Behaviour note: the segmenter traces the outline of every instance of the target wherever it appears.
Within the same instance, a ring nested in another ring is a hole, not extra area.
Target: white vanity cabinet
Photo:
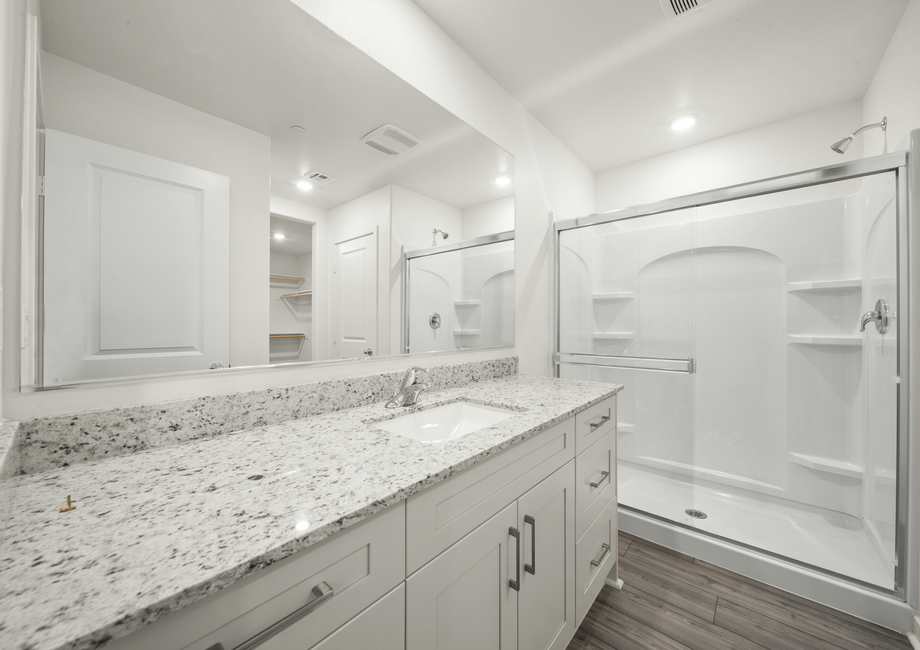
[[[611,397],[595,405],[308,548],[106,646],[110,650],[340,650],[365,647],[380,650],[480,649],[565,650],[616,561],[616,397]]]

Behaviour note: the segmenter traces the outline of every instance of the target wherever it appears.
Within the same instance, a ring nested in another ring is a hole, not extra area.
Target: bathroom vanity
[[[377,428],[376,423],[402,415],[407,409],[388,411],[378,404],[19,478],[12,494],[35,507],[14,509],[10,533],[12,564],[3,579],[24,587],[0,596],[8,623],[0,635],[4,647],[218,650],[375,647],[383,650],[474,647],[565,648],[606,579],[616,580],[616,385],[517,376],[428,394],[417,410],[459,401],[514,411],[513,417],[443,444],[426,444]],[[59,514],[54,507],[67,489],[74,495],[75,510]],[[42,534],[21,535],[30,528]]]

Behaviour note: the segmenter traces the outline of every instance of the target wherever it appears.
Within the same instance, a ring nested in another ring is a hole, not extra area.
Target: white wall
[[[45,125],[50,128],[224,175],[230,178],[230,360],[232,366],[260,365],[268,362],[268,308],[266,288],[269,264],[268,232],[269,224],[270,138],[44,52],[42,56],[42,67]]]
[[[510,196],[465,208],[462,212],[461,238],[465,240],[472,239],[485,235],[513,230],[515,229],[514,216],[514,197]]]
[[[516,255],[515,350],[520,358],[520,371],[525,374],[546,374],[549,369],[549,246],[548,212],[553,211],[566,218],[594,212],[594,174],[484,71],[410,0],[378,0],[372,3],[361,0],[292,0],[323,23],[515,156],[515,205]]]
[[[883,115],[888,117],[888,125],[885,134],[876,128],[863,133],[865,154],[869,156],[902,149],[909,131],[920,127],[920,0],[912,0],[908,6],[863,100],[863,114],[867,123],[880,121]]]
[[[858,138],[843,156],[832,151],[829,146],[862,125],[862,103],[858,100],[815,111],[598,173],[596,188],[596,208],[598,212],[648,203],[664,199],[838,163],[862,157],[862,143]]]

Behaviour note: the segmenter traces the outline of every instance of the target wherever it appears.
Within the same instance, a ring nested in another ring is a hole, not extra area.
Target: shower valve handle
[[[875,306],[875,310],[866,313],[861,317],[860,332],[864,332],[867,324],[870,322],[874,322],[877,329],[880,334],[884,334],[888,332],[890,323],[889,306],[885,299],[879,299]]]

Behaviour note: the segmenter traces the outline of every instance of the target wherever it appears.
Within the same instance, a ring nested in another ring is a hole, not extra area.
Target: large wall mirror
[[[23,386],[53,387],[103,379],[219,368],[320,361],[513,344],[514,157],[320,24],[289,0],[41,0],[36,121],[43,154],[44,196],[24,230],[25,341],[21,377]],[[425,263],[409,286],[407,259],[420,249]],[[443,329],[437,337],[427,324],[436,303]],[[409,335],[413,315],[425,320]]]

